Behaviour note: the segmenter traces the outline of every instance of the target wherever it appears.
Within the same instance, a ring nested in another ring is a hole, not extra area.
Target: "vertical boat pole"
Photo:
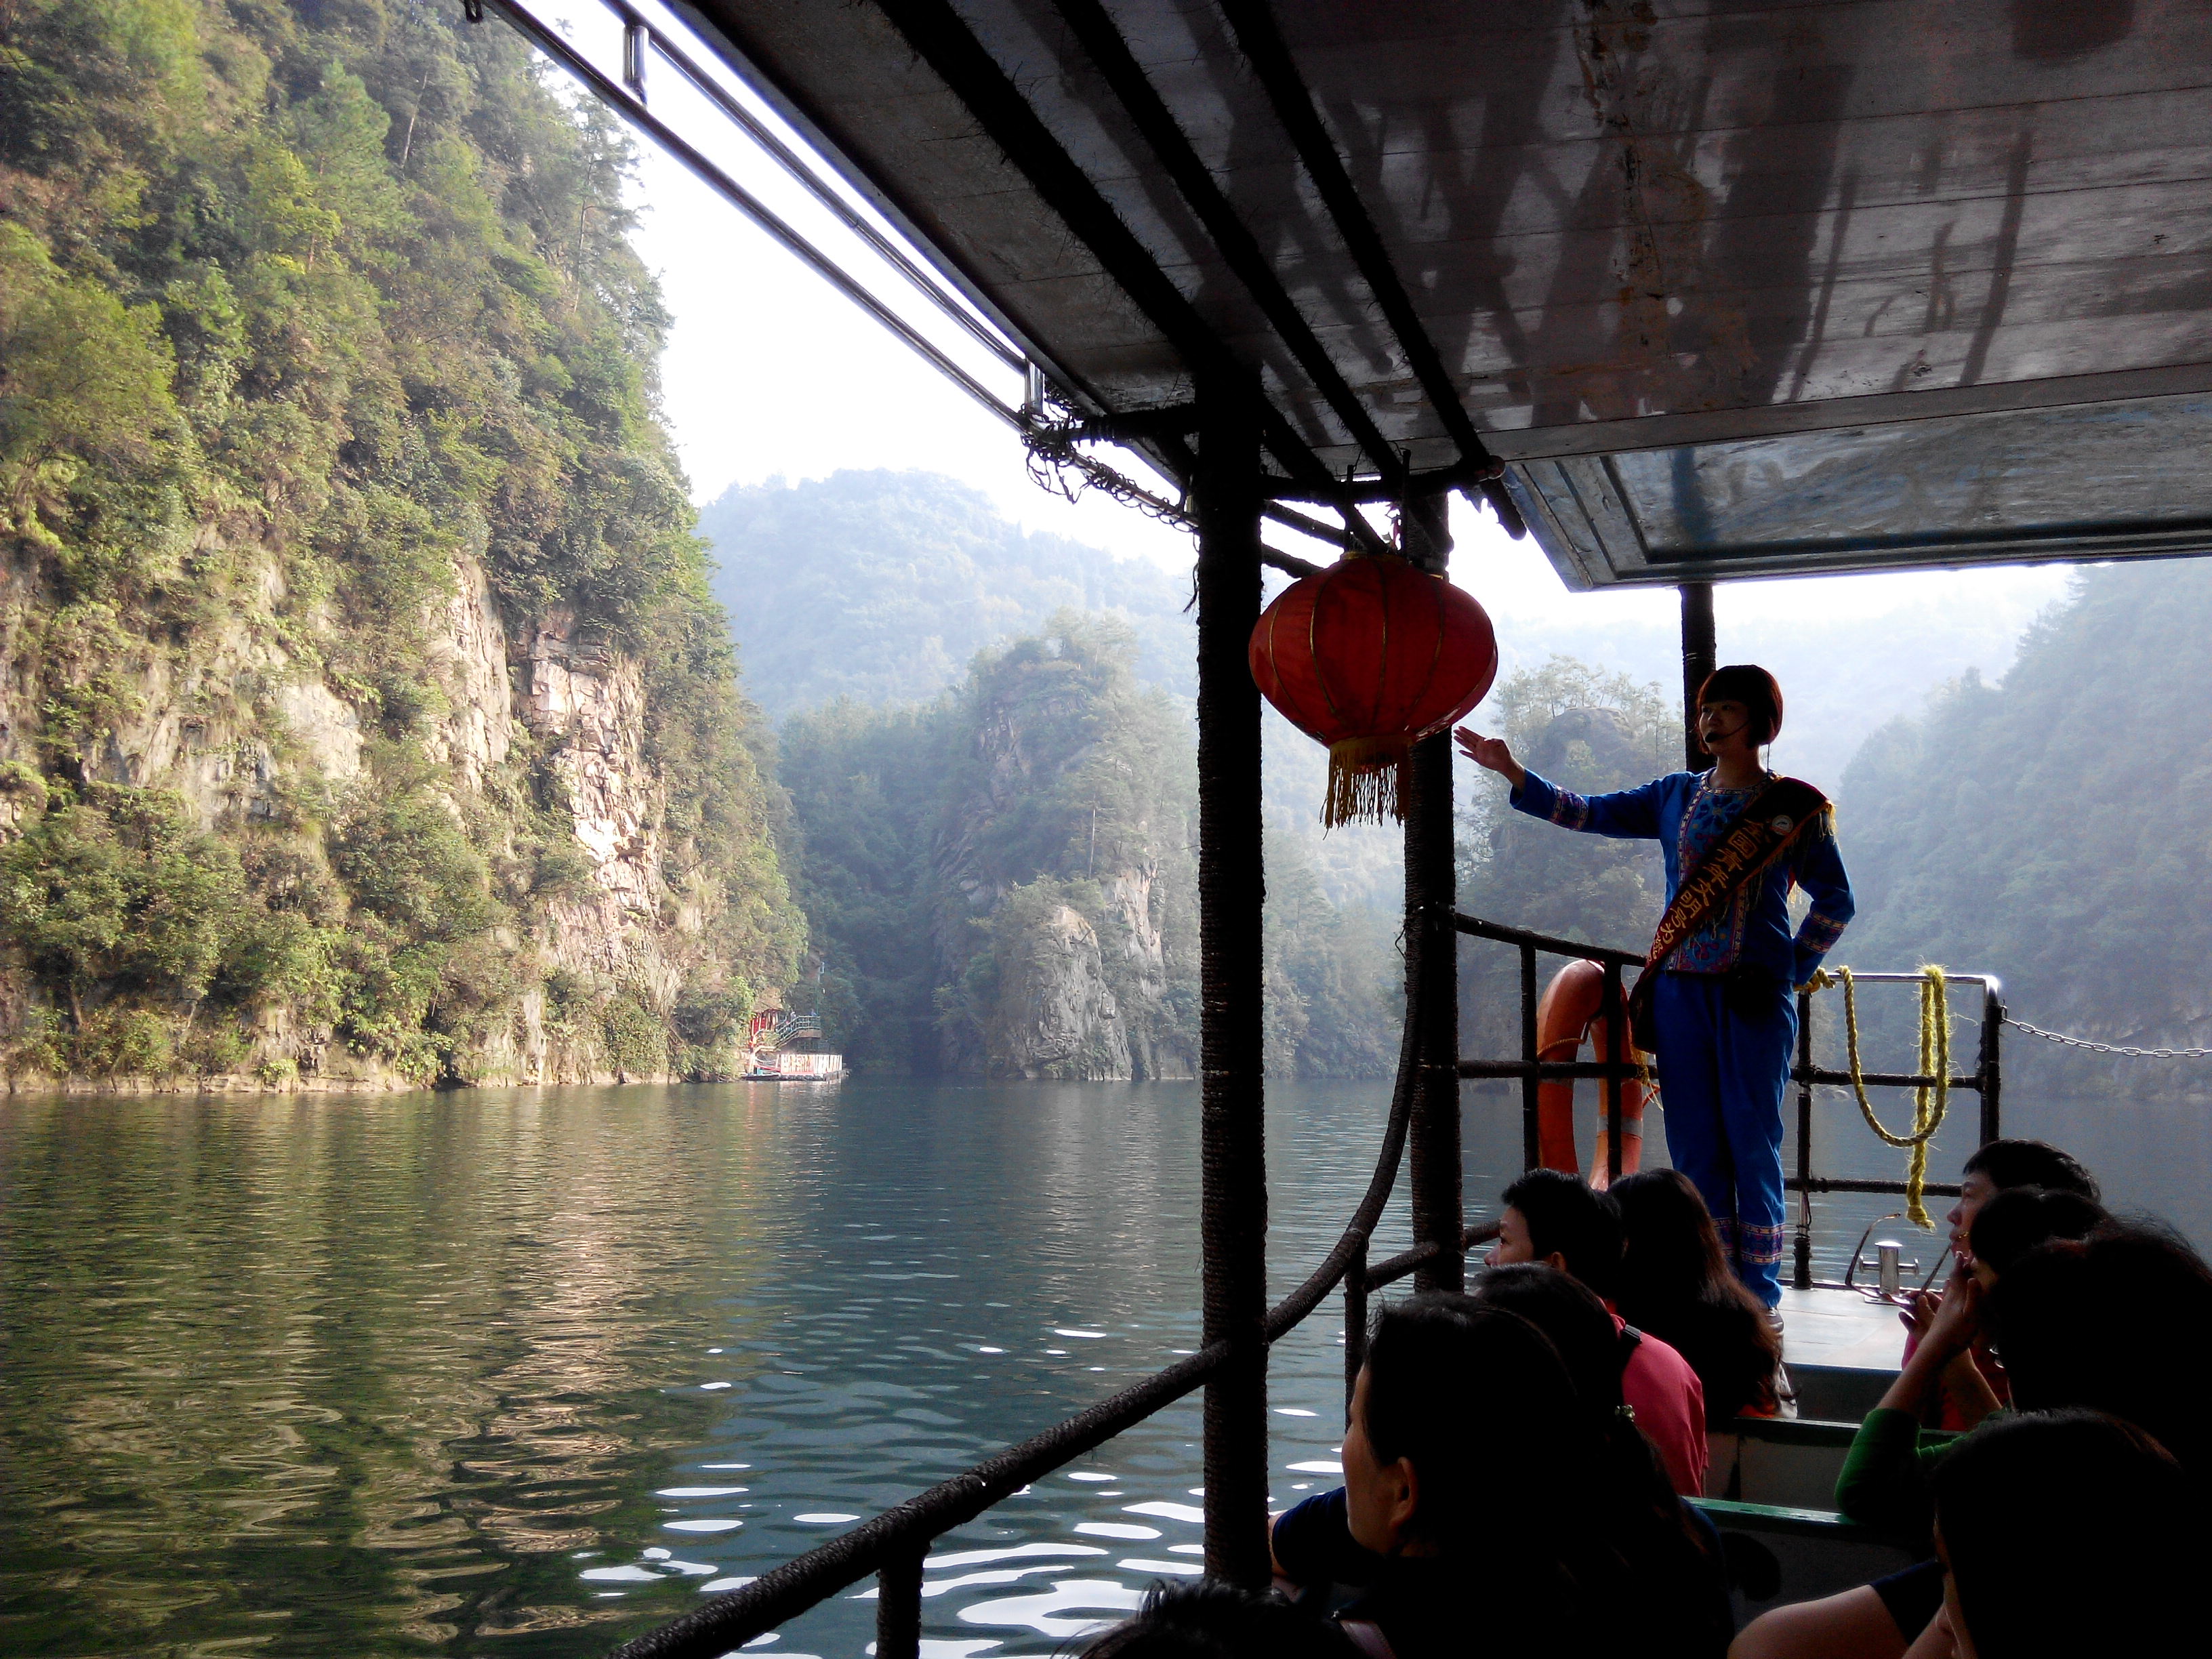
[[[1409,1127],[1412,1222],[1416,1245],[1435,1245],[1435,1252],[1416,1269],[1415,1289],[1457,1291],[1464,1288],[1463,1206],[1458,1062],[1455,902],[1452,738],[1448,730],[1423,739],[1413,746],[1404,821],[1405,941],[1408,1006],[1420,1010],[1415,1092]],[[1415,567],[1442,576],[1453,544],[1448,526],[1448,495],[1436,494],[1409,499],[1404,511],[1402,547]]]
[[[1261,1589],[1269,1583],[1265,1249],[1267,1200],[1264,1159],[1261,933],[1264,883],[1261,846],[1260,696],[1249,667],[1249,641],[1260,612],[1260,449],[1253,394],[1242,384],[1214,380],[1200,383],[1200,451],[1194,490],[1197,512],[1199,889],[1200,930],[1203,1340],[1230,1343],[1233,1356],[1206,1386],[1204,1404],[1205,1560],[1207,1575]]]
[[[1686,769],[1694,772],[1703,769],[1709,759],[1698,737],[1696,726],[1697,699],[1704,683],[1717,665],[1712,584],[1708,581],[1685,582],[1680,586]]]

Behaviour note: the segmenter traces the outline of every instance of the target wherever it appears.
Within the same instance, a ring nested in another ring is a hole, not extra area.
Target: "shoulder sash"
[[[1684,875],[1677,892],[1662,915],[1629,1003],[1638,1047],[1650,1050],[1648,1008],[1659,969],[1682,944],[1723,913],[1741,890],[1790,848],[1830,804],[1821,792],[1808,782],[1783,776],[1772,781],[1747,805],[1734,824]]]

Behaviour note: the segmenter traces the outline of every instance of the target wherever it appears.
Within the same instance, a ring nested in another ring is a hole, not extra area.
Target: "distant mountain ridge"
[[[699,526],[720,566],[712,586],[728,613],[752,696],[773,720],[847,696],[870,707],[921,702],[962,679],[977,651],[1039,631],[1060,610],[1118,614],[1136,635],[1138,678],[1186,701],[1195,692],[1188,586],[1159,568],[1052,534],[1030,532],[1003,517],[982,493],[939,473],[879,470],[840,471],[825,479],[732,487],[701,512]]]

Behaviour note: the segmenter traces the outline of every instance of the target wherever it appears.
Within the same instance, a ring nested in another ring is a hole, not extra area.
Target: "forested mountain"
[[[2014,1012],[2038,1024],[2117,1043],[2201,1047],[2212,1040],[2204,964],[2212,945],[2212,565],[2193,560],[2108,567],[2083,572],[2070,599],[2033,628],[2000,686],[1969,676],[1939,691],[1920,719],[1893,722],[1869,740],[1847,773],[1839,802],[1844,849],[1863,905],[1841,954],[1863,966],[1911,967],[1923,961],[2002,975]],[[2106,1062],[2073,1059],[2025,1037],[2011,1042],[2012,1062],[2057,1085],[2112,1074]],[[2193,1068],[2138,1064],[2121,1075],[2130,1089],[2205,1091]]]
[[[773,720],[848,697],[869,707],[923,702],[960,679],[977,652],[1040,630],[1061,610],[1115,614],[1130,627],[1139,677],[1186,700],[1194,694],[1194,635],[1184,613],[1190,586],[1147,562],[1123,560],[1065,538],[1028,532],[1000,515],[979,491],[941,474],[842,471],[822,480],[732,488],[702,511],[700,527],[720,565],[713,583],[728,613],[756,699]]]
[[[754,999],[793,975],[804,933],[786,895],[733,662],[654,395],[663,318],[653,284],[626,244],[625,143],[606,118],[550,90],[514,33],[404,0],[236,4],[211,0],[20,0],[0,9],[0,870],[1,1010],[11,1076],[201,1074],[278,1085],[712,1073]]]
[[[1058,1078],[1189,1077],[1197,1060],[1194,748],[1187,720],[1164,693],[1137,679],[1133,630],[1116,617],[1065,611],[1041,633],[980,654],[962,683],[927,704],[872,710],[848,698],[785,724],[781,774],[793,799],[799,891],[823,958],[822,1006],[830,1034],[860,1071]],[[1328,904],[1304,860],[1276,845],[1267,950],[1270,1066],[1285,1074],[1373,1074],[1390,1053],[1389,989],[1398,969],[1387,933]]]
[[[841,471],[825,480],[733,488],[702,512],[701,525],[719,566],[714,581],[748,670],[749,687],[774,719],[820,708],[842,696],[872,708],[921,702],[955,684],[977,652],[1039,631],[1060,610],[1110,614],[1132,630],[1138,680],[1166,690],[1187,713],[1194,697],[1196,638],[1188,577],[1054,536],[1024,532],[978,491],[940,474]],[[1267,710],[1265,796],[1270,825],[1304,843],[1323,895],[1334,903],[1397,905],[1397,838],[1360,826],[1321,838],[1316,817],[1326,772],[1326,753]]]

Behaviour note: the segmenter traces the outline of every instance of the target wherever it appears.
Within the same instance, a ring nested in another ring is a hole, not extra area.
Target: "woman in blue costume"
[[[1741,1279],[1771,1310],[1778,1304],[1784,1227],[1782,1105],[1796,1039],[1796,990],[1808,982],[1851,917],[1855,903],[1834,838],[1832,816],[1824,806],[1777,858],[1741,884],[1718,915],[1689,935],[1662,964],[1652,990],[1651,1013],[1669,1158],[1703,1194]],[[1657,839],[1662,847],[1670,906],[1685,876],[1774,779],[1759,756],[1782,726],[1782,692],[1766,670],[1742,665],[1718,668],[1702,687],[1696,719],[1700,742],[1716,763],[1707,772],[1672,774],[1635,789],[1587,798],[1558,787],[1519,765],[1505,742],[1461,728],[1456,736],[1469,758],[1509,780],[1514,808],[1569,829],[1620,838]],[[1805,889],[1812,907],[1793,937],[1787,915],[1792,887]]]

